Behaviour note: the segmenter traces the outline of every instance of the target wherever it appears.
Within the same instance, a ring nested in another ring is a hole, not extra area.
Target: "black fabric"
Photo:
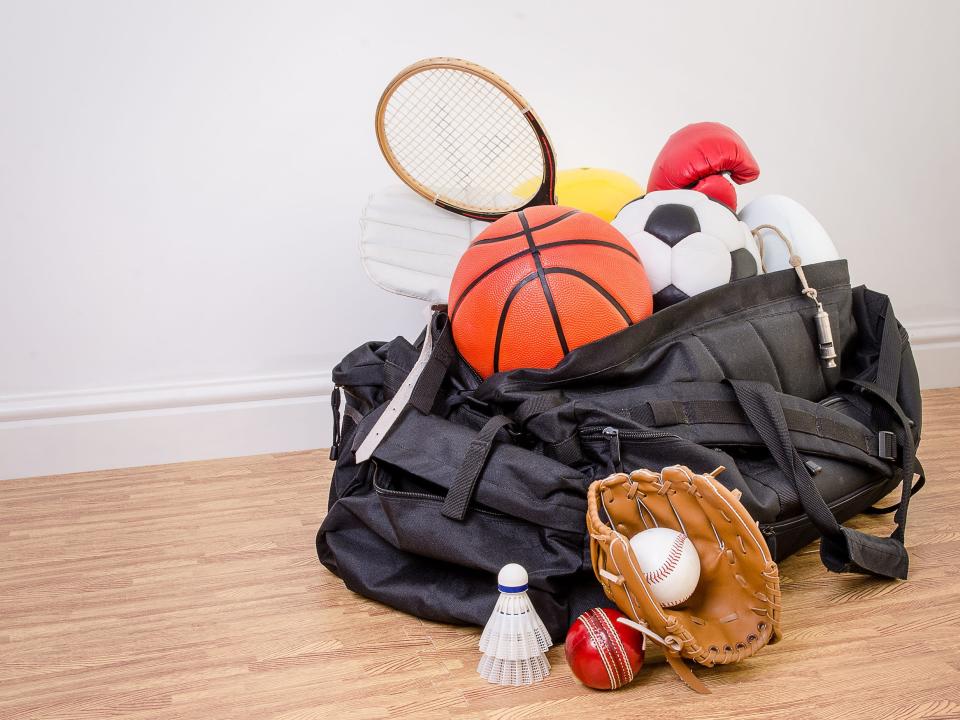
[[[783,476],[793,483],[806,514],[823,535],[837,538],[840,534],[839,525],[814,484],[810,473],[793,446],[782,410],[771,387],[764,383],[731,379],[730,383],[743,409]]]
[[[697,401],[651,400],[643,407],[630,409],[631,418],[641,423],[655,427],[665,427],[682,424],[743,424],[750,422],[738,403],[716,400]],[[846,425],[812,413],[787,408],[782,410],[787,428],[793,431],[818,435],[851,445],[863,451],[879,454],[879,450],[868,436]]]
[[[839,364],[827,369],[819,359],[814,304],[804,295],[793,270],[746,278],[682,301],[616,334],[570,352],[555,369],[500,372],[482,381],[456,353],[447,316],[437,312],[430,325],[435,347],[407,408],[367,462],[356,464],[354,452],[416,363],[423,340],[365,344],[346,356],[333,372],[341,418],[335,445],[339,448],[327,513],[316,538],[319,559],[354,591],[428,619],[484,624],[495,602],[496,573],[507,562],[520,562],[529,572],[531,597],[554,640],[560,640],[575,617],[589,607],[606,604],[591,569],[584,516],[586,486],[615,467],[657,469],[680,462],[701,473],[726,466],[718,480],[741,493],[741,501],[757,522],[777,562],[819,537],[823,562],[832,570],[904,578],[909,567],[903,544],[911,492],[921,488],[926,479],[915,455],[923,422],[919,383],[908,339],[885,296],[862,287],[851,289],[843,260],[804,268],[829,316]],[[879,510],[894,514],[891,537],[872,537],[842,525],[901,485],[900,501]]]
[[[926,482],[925,473],[919,460],[914,459],[914,465],[917,476],[916,480],[910,488],[910,498],[923,488]],[[879,515],[893,513],[900,509],[901,504],[899,502],[891,506],[881,508],[872,506],[863,511],[868,514],[874,514]]]
[[[495,416],[488,421],[479,432],[468,448],[462,464],[451,487],[447,493],[441,513],[446,517],[457,520],[463,520],[473,496],[477,482],[490,454],[497,432],[512,422],[509,418],[502,416]]]
[[[424,414],[430,414],[438,392],[450,365],[457,353],[454,345],[451,326],[447,316],[438,313],[431,320],[431,336],[433,340],[433,346],[431,354],[425,366],[412,391],[409,404]]]
[[[906,519],[910,499],[912,495],[911,486],[913,481],[915,460],[915,448],[910,419],[906,416],[894,398],[882,387],[876,384],[858,380],[848,380],[847,382],[877,401],[877,407],[882,408],[895,417],[897,421],[893,429],[903,450],[900,462],[900,466],[904,479],[901,498],[894,516],[897,526],[892,536],[902,542],[905,536]]]
[[[793,446],[782,409],[772,388],[768,384],[745,381],[730,381],[745,413],[761,437],[783,476],[794,483],[798,496],[806,514],[822,535],[820,548],[822,561],[827,568],[835,572],[858,572],[893,578],[906,578],[908,567],[908,557],[902,541],[903,534],[899,524],[892,537],[877,538],[840,525],[819,492],[807,467]],[[910,495],[910,483],[905,481],[901,506],[908,502]]]

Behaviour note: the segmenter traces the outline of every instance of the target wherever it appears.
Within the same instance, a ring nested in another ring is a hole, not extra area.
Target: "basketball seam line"
[[[536,267],[542,289],[553,321],[556,334],[560,343],[563,355],[569,354],[569,348],[560,320],[553,295],[546,278],[540,255],[540,251],[531,232],[524,211],[519,211],[518,216],[524,231],[525,237],[530,247],[532,257]]]
[[[504,303],[504,306],[500,314],[494,348],[493,363],[493,372],[499,372],[499,360],[501,343],[507,315],[513,301],[522,288],[530,282],[538,277],[538,273],[534,272],[521,279],[512,289]]]
[[[589,275],[573,269],[564,267],[558,267],[545,269],[546,274],[567,274],[581,279],[608,301],[621,316],[629,327],[633,322],[629,315],[619,302],[608,291]]]
[[[573,276],[585,282],[599,294],[621,315],[627,326],[634,324],[625,309],[621,306],[619,302],[592,278],[581,272],[565,267],[543,269],[544,275],[561,274]],[[540,276],[538,272],[533,272],[521,279],[512,289],[505,302],[499,319],[494,348],[493,365],[494,372],[499,372],[499,360],[501,343],[507,315],[513,301],[522,288]],[[565,354],[570,351],[566,349]]]
[[[485,239],[472,241],[471,246],[490,244],[502,241],[522,237],[526,234],[522,230],[517,232]],[[545,222],[540,225],[531,227],[529,231],[535,232],[559,223],[568,218],[579,213],[576,209]]]
[[[471,281],[458,298],[456,303],[450,310],[450,319],[453,320],[460,306],[469,293],[484,279],[503,267],[532,253],[531,248],[527,248],[497,262]],[[614,243],[607,241],[590,238],[579,238],[570,240],[554,241],[537,247],[541,250],[545,250],[568,245],[591,245],[616,250],[642,265],[638,256],[630,253],[628,249]]]

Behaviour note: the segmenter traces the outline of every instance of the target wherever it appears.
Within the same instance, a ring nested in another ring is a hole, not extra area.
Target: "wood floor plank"
[[[960,717],[960,389],[925,392],[925,422],[920,454],[930,482],[913,501],[907,538],[911,556],[910,580],[901,583],[829,574],[820,566],[815,544],[783,563],[784,640],[737,666],[696,670],[715,693],[701,698],[685,688],[655,652],[633,685],[614,694],[587,690],[572,679],[560,646],[549,651],[553,671],[544,683],[524,689],[488,686],[475,674],[479,630],[422,621],[353,594],[315,560],[314,535],[325,511],[331,466],[324,450],[0,482],[0,718],[263,719],[497,718],[501,719],[610,717],[791,719],[804,718],[907,720]],[[877,533],[890,528],[890,517],[858,516],[851,524]]]

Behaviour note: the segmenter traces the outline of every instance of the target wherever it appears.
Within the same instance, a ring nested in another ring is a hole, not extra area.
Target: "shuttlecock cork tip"
[[[528,586],[528,576],[527,571],[520,565],[515,563],[511,563],[504,566],[500,571],[498,575],[498,588],[500,592],[513,593],[517,593],[526,591]]]

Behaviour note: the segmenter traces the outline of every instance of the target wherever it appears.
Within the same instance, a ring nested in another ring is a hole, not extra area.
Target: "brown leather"
[[[694,690],[707,691],[678,658],[689,659],[706,666],[736,662],[752,655],[769,642],[779,640],[781,603],[778,569],[756,524],[735,494],[714,479],[723,467],[707,475],[697,475],[684,466],[672,466],[659,473],[643,470],[616,474],[591,484],[588,494],[587,526],[591,536],[591,553],[594,571],[609,598],[627,615],[667,641],[665,652],[675,670]],[[628,541],[633,535],[654,526],[667,527],[686,533],[698,552],[702,571],[693,595],[679,607],[663,608],[654,598]]]

